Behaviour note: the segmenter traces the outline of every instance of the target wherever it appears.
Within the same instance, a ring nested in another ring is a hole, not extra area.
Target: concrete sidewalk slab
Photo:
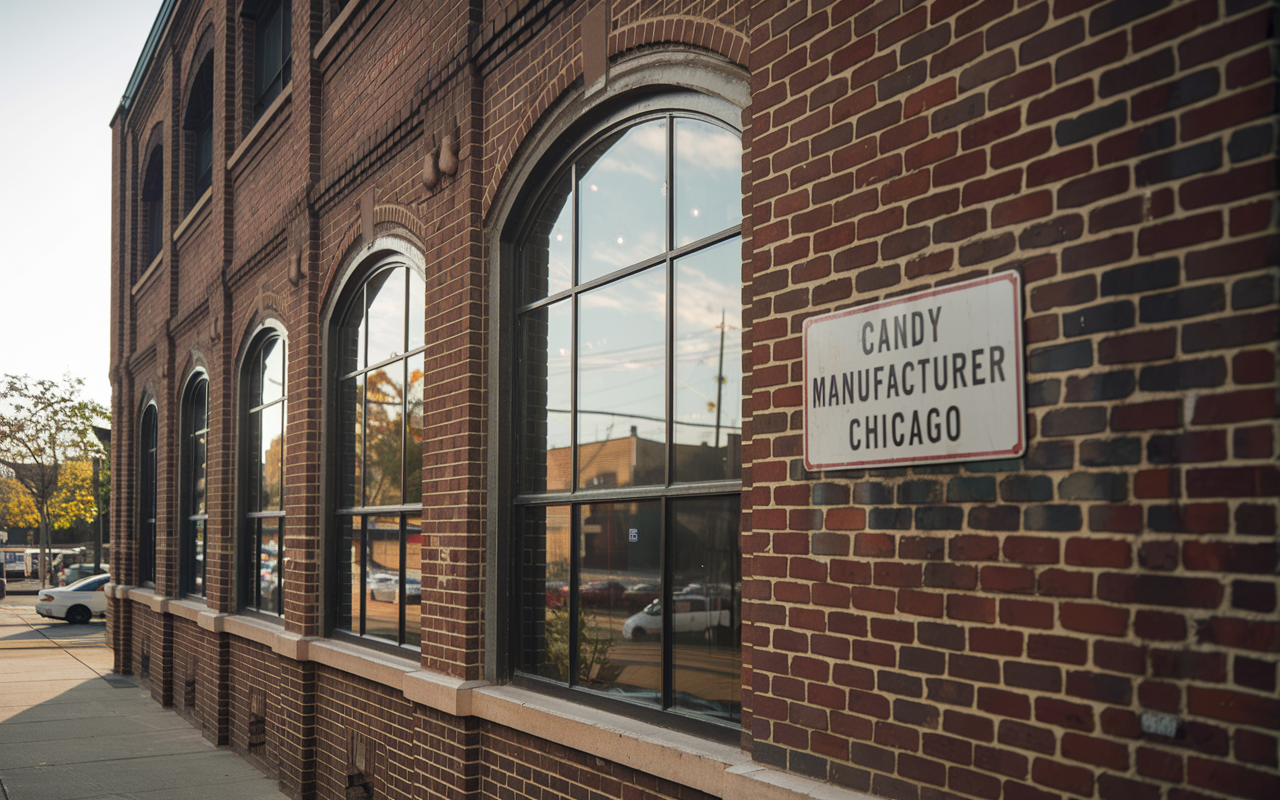
[[[13,800],[193,800],[215,796],[223,800],[281,800],[276,783],[229,750],[215,747],[184,719],[156,704],[140,684],[111,675],[112,657],[105,645],[105,628],[100,622],[78,627],[45,620],[26,608],[0,605],[0,796]]]

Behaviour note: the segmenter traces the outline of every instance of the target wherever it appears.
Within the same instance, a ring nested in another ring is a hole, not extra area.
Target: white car
[[[680,594],[672,597],[673,610],[672,617],[674,633],[700,633],[716,627],[729,628],[733,623],[730,605],[719,597]],[[636,641],[643,641],[651,635],[660,635],[662,630],[662,616],[661,599],[652,602],[642,611],[628,618],[623,625],[622,634],[624,638]]]
[[[63,619],[72,624],[87,624],[93,616],[105,616],[107,605],[105,587],[111,577],[105,573],[84,578],[66,587],[39,591],[35,611],[42,616],[57,619]]]

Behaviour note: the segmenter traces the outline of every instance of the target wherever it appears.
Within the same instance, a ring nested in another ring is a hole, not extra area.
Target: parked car
[[[599,580],[583,584],[579,590],[579,602],[582,607],[616,607],[622,604],[622,599],[628,587],[616,580]]]
[[[2,573],[0,573],[0,600],[3,600],[5,598],[7,591],[7,584],[6,579]]]
[[[674,634],[691,633],[701,633],[718,628],[728,629],[734,622],[730,604],[717,597],[709,598],[703,595],[677,595],[672,597],[672,621]],[[660,634],[662,630],[662,611],[661,600],[654,600],[650,605],[624,622],[622,632],[624,638],[642,642],[652,634]]]
[[[86,577],[98,574],[106,574],[108,570],[106,566],[100,566],[95,569],[92,563],[82,563],[68,566],[64,569],[63,576],[63,585],[68,586]]]
[[[72,624],[84,624],[89,622],[93,616],[105,616],[107,604],[105,586],[110,580],[109,574],[100,574],[84,578],[67,587],[40,590],[35,608],[38,614],[48,618],[63,619]]]

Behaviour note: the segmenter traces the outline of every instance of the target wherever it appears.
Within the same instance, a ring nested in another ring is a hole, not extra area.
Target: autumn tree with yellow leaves
[[[30,502],[26,512],[33,508],[40,531],[40,585],[47,583],[49,560],[49,529],[61,523],[93,518],[97,504],[93,492],[91,458],[104,455],[102,446],[93,433],[93,422],[109,418],[108,410],[96,402],[80,397],[83,381],[67,376],[62,382],[6,374],[0,380],[0,468],[10,490],[16,485]],[[21,500],[11,497],[3,507],[22,515],[24,506]]]

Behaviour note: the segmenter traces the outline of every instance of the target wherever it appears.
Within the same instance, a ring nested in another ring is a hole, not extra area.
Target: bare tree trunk
[[[50,566],[49,543],[48,521],[47,516],[47,509],[43,504],[40,509],[40,582],[41,588],[45,588],[48,584],[46,582],[49,577]]]

